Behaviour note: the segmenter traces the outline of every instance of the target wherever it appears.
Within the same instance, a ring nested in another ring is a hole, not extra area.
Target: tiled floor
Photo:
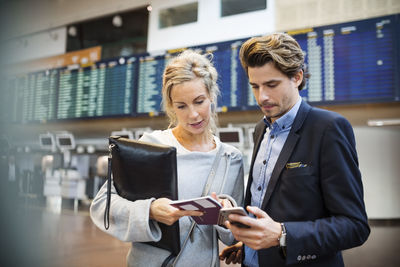
[[[30,264],[29,266],[75,267],[114,267],[125,266],[125,257],[131,244],[121,242],[103,232],[93,225],[91,221],[86,207],[75,214],[72,209],[63,209],[61,214],[57,214],[36,208],[35,211],[36,216],[40,217],[40,226],[35,228],[41,231],[40,240],[29,245],[28,251],[33,249],[39,253],[42,252],[41,256],[35,258],[37,264]],[[395,226],[373,226],[370,237],[366,243],[361,247],[348,250],[344,252],[345,263],[347,267],[396,267],[400,266],[400,225]],[[19,254],[15,252],[17,258]],[[24,249],[19,252],[23,253]]]
[[[60,216],[52,214],[46,214],[48,221],[53,220],[54,225],[58,225],[51,230],[59,231],[52,234],[57,237],[55,240],[56,249],[54,254],[48,258],[49,266],[71,267],[90,266],[95,267],[126,266],[125,259],[131,244],[122,242],[112,237],[98,229],[91,221],[88,212],[80,212],[76,215],[71,211],[64,212]]]

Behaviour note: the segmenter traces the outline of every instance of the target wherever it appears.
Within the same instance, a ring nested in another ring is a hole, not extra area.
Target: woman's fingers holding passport
[[[170,225],[171,225],[182,217],[185,216],[201,216],[204,214],[203,213],[199,211],[189,210],[180,210],[170,205],[171,200],[167,198],[160,198],[153,201],[150,207],[150,219],[152,219],[165,224]]]

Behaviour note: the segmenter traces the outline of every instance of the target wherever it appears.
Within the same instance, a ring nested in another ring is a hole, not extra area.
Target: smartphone
[[[224,225],[225,220],[229,220],[231,224],[242,228],[250,228],[250,226],[240,223],[236,221],[230,221],[228,217],[231,214],[236,214],[244,216],[248,216],[248,215],[244,209],[245,208],[239,207],[235,207],[231,208],[224,208],[220,210],[219,218],[218,221],[218,225]]]

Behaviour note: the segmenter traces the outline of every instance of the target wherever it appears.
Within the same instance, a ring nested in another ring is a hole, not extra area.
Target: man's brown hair
[[[240,58],[241,64],[247,75],[248,75],[248,67],[260,67],[272,61],[276,68],[280,70],[282,73],[291,78],[300,71],[303,70],[303,80],[298,88],[299,90],[303,89],[306,83],[306,79],[309,78],[304,62],[304,53],[295,39],[289,35],[284,33],[275,33],[270,35],[259,37],[253,37],[242,44],[240,51]]]

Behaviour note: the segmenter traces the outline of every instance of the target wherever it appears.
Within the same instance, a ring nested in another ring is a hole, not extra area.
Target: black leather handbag
[[[168,146],[148,143],[140,141],[136,141],[116,136],[109,137],[109,147],[110,151],[109,158],[108,174],[107,203],[104,218],[104,225],[107,230],[109,226],[109,216],[111,196],[111,171],[112,169],[113,183],[117,193],[124,198],[133,201],[141,199],[158,198],[165,197],[176,201],[178,197],[177,181],[176,148]],[[147,242],[151,245],[168,250],[175,256],[179,253],[180,249],[179,221],[170,226],[159,223],[162,233],[162,239],[158,242]]]

